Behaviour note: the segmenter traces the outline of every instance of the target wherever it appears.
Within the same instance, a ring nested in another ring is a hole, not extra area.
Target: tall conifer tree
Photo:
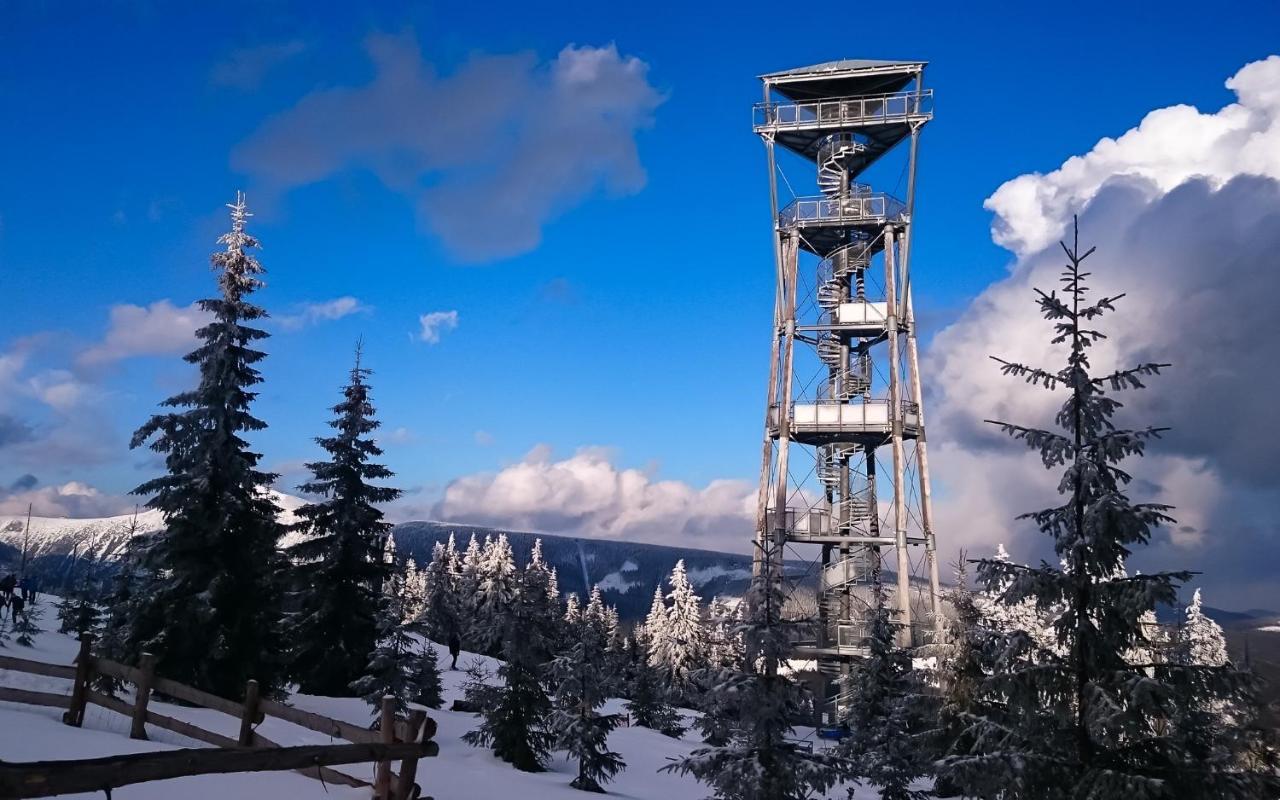
[[[133,434],[132,447],[147,444],[165,458],[166,474],[142,484],[134,493],[151,497],[147,505],[164,513],[165,530],[151,539],[145,558],[147,571],[157,578],[138,601],[128,643],[131,658],[147,650],[158,657],[157,670],[167,677],[225,696],[238,696],[249,678],[257,679],[267,692],[280,688],[285,664],[280,656],[282,558],[276,547],[282,532],[277,507],[266,491],[277,476],[258,469],[259,458],[244,437],[267,426],[249,411],[262,378],[256,366],[266,355],[256,346],[269,335],[253,324],[267,315],[248,298],[261,284],[262,267],[252,253],[259,242],[244,229],[249,215],[242,192],[231,208],[231,230],[217,241],[226,248],[210,258],[218,278],[219,296],[198,303],[213,319],[195,333],[200,345],[184,359],[199,369],[198,387],[166,399],[162,405],[175,410],[154,416]]]
[[[1119,429],[1112,419],[1123,404],[1111,393],[1144,388],[1143,381],[1166,365],[1147,363],[1095,377],[1089,364],[1092,345],[1105,338],[1094,321],[1114,311],[1118,296],[1089,301],[1083,262],[1093,251],[1079,252],[1078,237],[1072,247],[1063,246],[1068,261],[1061,278],[1063,294],[1038,292],[1041,314],[1054,325],[1053,345],[1066,345],[1066,364],[1054,370],[1001,361],[1003,373],[1067,394],[1052,431],[999,421],[1000,429],[1038,451],[1046,468],[1063,467],[1061,504],[1025,515],[1052,540],[1061,565],[1024,566],[996,559],[979,562],[978,578],[990,589],[999,587],[1003,604],[1013,607],[1029,599],[1041,610],[1062,607],[1053,623],[1058,647],[1042,653],[1026,630],[1000,634],[991,638],[993,671],[982,682],[969,734],[956,742],[964,748],[941,762],[942,776],[968,796],[1006,800],[1072,798],[1248,798],[1276,796],[1280,789],[1274,763],[1246,763],[1241,757],[1249,736],[1241,728],[1224,724],[1208,711],[1217,703],[1255,704],[1248,677],[1227,666],[1194,666],[1172,663],[1135,663],[1129,656],[1148,645],[1144,621],[1157,604],[1171,605],[1186,572],[1125,575],[1124,565],[1134,548],[1148,543],[1156,526],[1171,522],[1165,505],[1131,502],[1124,489],[1132,477],[1118,465],[1127,458],[1140,457],[1162,428]]]
[[[391,529],[377,505],[397,499],[401,491],[371,483],[392,477],[392,471],[372,461],[383,454],[371,435],[379,426],[366,380],[372,371],[362,366],[359,344],[342,401],[333,407],[334,418],[328,423],[335,435],[315,439],[330,457],[307,465],[313,476],[299,490],[324,498],[298,509],[295,530],[304,537],[287,551],[295,563],[297,610],[287,628],[293,676],[305,693],[340,696],[361,675],[378,639],[378,618],[380,591],[396,565],[386,563],[383,554]]]

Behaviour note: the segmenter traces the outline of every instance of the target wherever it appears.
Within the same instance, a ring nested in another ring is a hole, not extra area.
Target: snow
[[[619,593],[627,593],[632,589],[640,586],[641,584],[637,582],[628,581],[620,572],[612,572],[608,574],[596,584],[601,591],[615,591]]]
[[[67,556],[98,561],[116,558],[130,538],[129,534],[136,517],[131,514],[95,518],[31,517],[28,533],[26,515],[10,516],[0,515],[0,541],[21,550],[25,537],[29,558],[44,556]],[[287,526],[297,521],[294,512],[308,501],[272,489],[267,492],[282,512],[277,519]],[[141,510],[136,514],[137,534],[145,534],[163,529],[163,514],[156,510]],[[291,533],[282,538],[281,546],[285,547],[299,539],[301,535]]]
[[[744,568],[728,568],[718,565],[690,569],[687,574],[690,582],[695,586],[699,587],[715,579],[725,577],[735,580],[744,580],[751,577],[751,570]]]
[[[479,724],[476,715],[447,710],[454,699],[462,697],[463,668],[476,661],[496,672],[497,660],[464,652],[458,660],[459,670],[448,670],[450,660],[444,647],[433,644],[441,661],[445,700],[443,709],[427,711],[438,724],[439,757],[419,764],[418,779],[425,795],[458,800],[517,797],[533,800],[582,800],[585,794],[569,786],[577,767],[554,753],[545,773],[523,773],[496,759],[489,751],[469,746],[460,738]],[[82,729],[65,726],[59,721],[63,710],[0,702],[0,761],[85,758],[203,746],[170,732],[148,727],[149,742],[128,739],[129,719],[91,704]],[[329,785],[292,772],[197,776],[115,789],[115,800],[166,800],[176,796],[188,800],[242,799],[339,800],[367,799],[369,790]],[[691,778],[657,771],[701,744],[693,731],[678,741],[645,728],[623,728],[610,735],[609,746],[621,754],[628,767],[605,787],[610,797],[671,800],[701,800],[709,791]],[[359,699],[295,695],[289,701],[299,708],[362,725],[371,722],[371,708]],[[47,631],[37,636],[34,648],[8,646],[3,654],[52,663],[71,664],[78,646],[71,637]],[[230,736],[237,735],[239,720],[212,710],[177,706],[153,700],[150,706],[158,713],[181,719]],[[282,745],[331,743],[329,737],[268,716],[258,729],[263,736]],[[0,670],[0,685],[70,694],[70,681]],[[367,781],[371,778],[372,765],[359,764],[336,768]],[[603,708],[604,713],[625,713],[622,700],[612,699]],[[794,736],[825,746],[809,729],[797,729]],[[48,609],[43,624],[50,624],[54,597],[41,596],[41,605]],[[870,789],[859,788],[856,799],[869,800],[877,795]],[[101,793],[67,796],[85,800],[101,798]]]
[[[1280,625],[1269,625],[1265,626],[1261,626],[1256,630],[1267,632],[1280,632]]]

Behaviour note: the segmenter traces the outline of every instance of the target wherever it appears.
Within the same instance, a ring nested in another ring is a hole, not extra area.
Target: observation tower
[[[932,115],[932,90],[924,88],[924,61],[843,60],[762,75],[764,98],[754,109],[754,130],[764,141],[768,161],[776,288],[757,518],[757,571],[763,558],[775,559],[772,575],[781,576],[790,596],[818,619],[816,640],[796,644],[794,658],[815,660],[824,684],[822,713],[833,713],[839,700],[835,682],[863,654],[874,602],[872,586],[883,577],[905,647],[938,642],[942,621],[910,263],[919,134]],[[876,175],[896,181],[895,196],[862,181],[864,173],[877,164]],[[808,184],[814,190],[779,204],[779,178],[790,194]],[[788,179],[778,156],[799,167]]]

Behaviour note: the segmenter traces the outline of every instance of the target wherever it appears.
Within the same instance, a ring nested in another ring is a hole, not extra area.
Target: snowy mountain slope
[[[460,696],[464,672],[444,670],[445,708],[427,711],[438,724],[439,757],[421,762],[417,776],[425,795],[443,800],[483,800],[520,797],[529,800],[581,800],[586,795],[568,785],[577,771],[560,753],[553,755],[547,773],[522,773],[493,757],[490,751],[469,746],[460,737],[478,725],[476,715],[446,710]],[[129,722],[124,716],[90,705],[83,730],[60,724],[60,710],[0,702],[0,760],[17,761],[56,758],[91,757],[201,745],[164,730],[148,727],[149,743],[127,739]],[[117,800],[156,800],[178,796],[188,800],[220,800],[224,798],[314,800],[351,800],[368,797],[368,791],[332,786],[293,773],[260,773],[256,775],[202,776],[121,788],[112,793]],[[684,756],[701,744],[693,733],[677,741],[645,728],[621,728],[610,735],[609,746],[621,754],[628,768],[606,787],[609,796],[659,800],[695,800],[709,793],[691,778],[657,771],[674,759]],[[362,725],[371,721],[370,707],[359,699],[294,695],[289,702],[300,708]],[[68,636],[46,631],[37,637],[35,648],[8,647],[4,652],[45,662],[68,664],[74,656],[77,643]],[[205,709],[176,706],[153,699],[150,705],[160,713],[234,736],[238,729],[238,719]],[[328,737],[270,717],[257,728],[264,736],[283,745],[328,743]],[[0,685],[50,692],[70,692],[69,681],[0,670]],[[371,765],[349,765],[339,769],[360,778],[371,778]],[[496,670],[496,660],[465,653],[459,659],[460,668],[476,660]],[[810,729],[796,729],[795,738],[823,746]],[[873,791],[858,789],[853,800],[870,800],[876,796]],[[622,702],[612,699],[605,710],[622,713]],[[448,656],[437,646],[442,668],[448,667]],[[846,789],[838,786],[830,796],[845,798]],[[54,598],[42,596],[43,605],[50,607]],[[72,795],[87,800],[101,795]]]

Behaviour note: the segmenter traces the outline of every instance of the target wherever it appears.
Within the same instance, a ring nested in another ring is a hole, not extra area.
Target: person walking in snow
[[[12,620],[16,625],[19,615],[23,612],[25,604],[23,597],[19,594],[15,594],[10,601],[10,605],[12,616]]]
[[[17,580],[15,573],[9,573],[0,580],[0,592],[5,596],[6,600],[11,597],[16,586]]]
[[[451,631],[448,640],[448,649],[452,659],[450,669],[455,671],[457,668],[456,662],[461,650],[461,641],[457,631]]]

